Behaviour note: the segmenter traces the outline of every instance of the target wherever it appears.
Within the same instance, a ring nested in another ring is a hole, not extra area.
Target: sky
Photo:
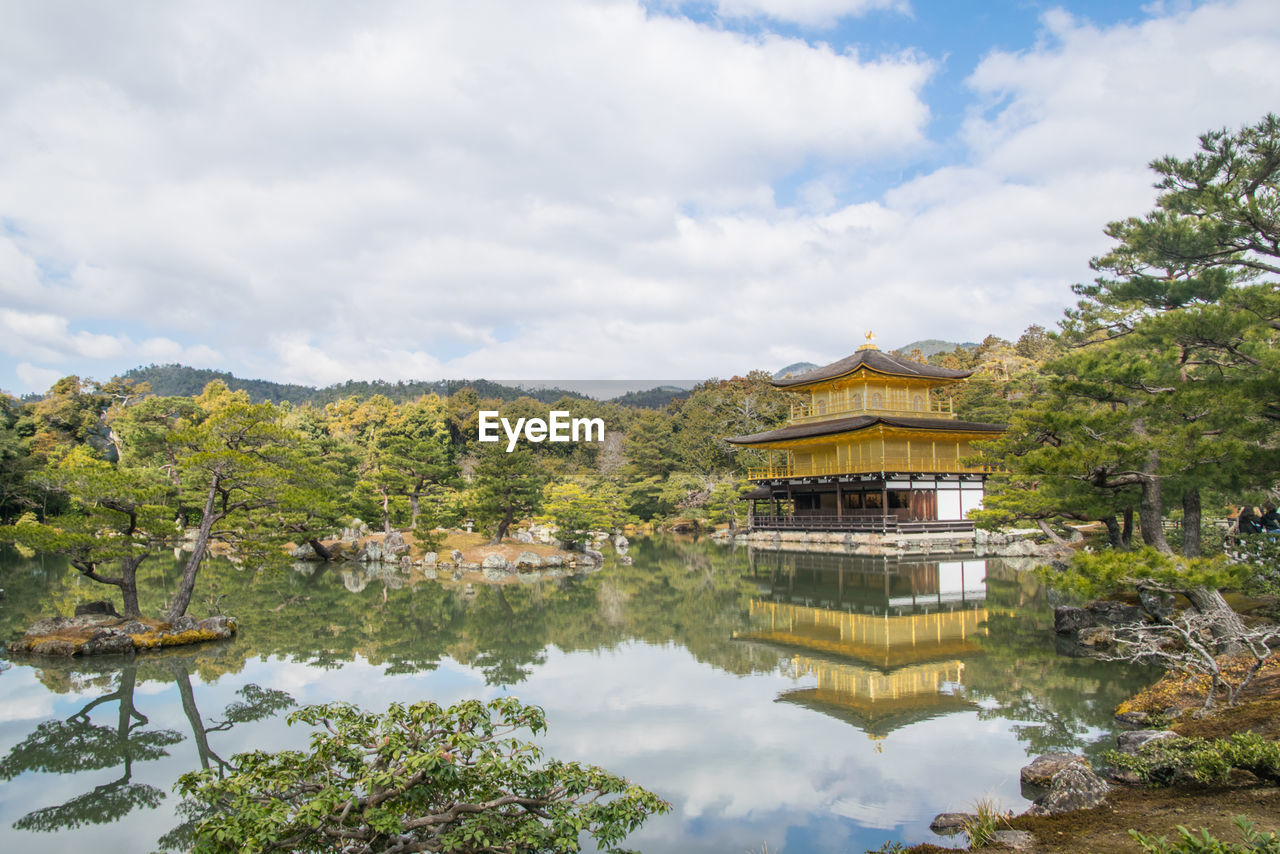
[[[1014,340],[1031,323],[1053,328],[1072,301],[1071,284],[1091,279],[1088,260],[1108,249],[1105,223],[1151,209],[1154,157],[1193,154],[1201,132],[1250,125],[1280,107],[1280,3],[1270,0],[1199,2],[904,0],[441,0],[437,2],[80,2],[0,0],[0,390],[38,393],[68,373],[104,380],[135,366],[176,362],[284,382],[324,385],[351,379],[513,378],[551,380],[725,377],[803,360],[823,364],[852,353],[870,329],[885,348],[924,338],[971,342],[991,332]]]

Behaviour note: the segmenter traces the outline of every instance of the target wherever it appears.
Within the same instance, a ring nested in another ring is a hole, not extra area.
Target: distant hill
[[[689,389],[672,386],[658,386],[651,389],[630,392],[610,399],[610,402],[629,407],[652,409],[662,409],[674,400],[687,397],[690,393]]]
[[[972,342],[959,343],[937,339],[923,339],[905,345],[892,352],[903,355],[909,355],[915,349],[919,349],[925,358],[938,353],[950,353],[958,347],[968,350],[975,350],[980,344]]]
[[[310,403],[320,405],[351,397],[367,398],[379,393],[398,403],[415,399],[425,394],[450,395],[465,387],[473,388],[480,397],[512,400],[524,395],[549,404],[565,397],[586,398],[582,394],[557,388],[525,389],[485,380],[451,380],[400,382],[350,380],[323,388],[236,377],[232,373],[188,367],[178,364],[154,365],[129,370],[121,377],[139,382],[149,382],[154,394],[165,396],[193,396],[199,394],[206,384],[214,380],[223,380],[231,390],[245,390],[254,402],[277,402],[288,401],[294,404]]]
[[[805,362],[797,362],[783,368],[774,373],[773,378],[779,379],[813,370],[819,366],[813,363]]]

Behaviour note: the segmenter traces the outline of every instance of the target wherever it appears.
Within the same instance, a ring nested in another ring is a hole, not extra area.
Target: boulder
[[[394,530],[385,536],[382,542],[381,547],[384,557],[393,557],[408,551],[408,546],[403,537],[400,531]]]
[[[939,835],[953,835],[963,831],[965,823],[977,818],[975,814],[961,812],[939,813],[929,824],[930,830]]]
[[[1088,604],[1086,608],[1094,617],[1094,625],[1114,627],[1144,621],[1144,611],[1141,607],[1112,600],[1098,600]]]
[[[437,563],[438,557],[437,552],[431,551],[433,552],[426,552],[422,559],[422,564],[425,566],[432,567]]]
[[[451,558],[455,566],[463,564],[464,557],[463,553],[457,549],[451,550]]]
[[[74,611],[74,616],[79,617],[89,615],[106,615],[116,617],[122,616],[116,610],[112,602],[108,600],[99,600],[77,605]]]
[[[1100,806],[1112,787],[1085,764],[1073,764],[1063,768],[1052,777],[1047,793],[1037,800],[1026,814],[1040,816],[1054,815]]]
[[[170,627],[170,631],[174,633],[185,632],[195,630],[198,626],[197,621],[189,615],[184,615],[171,622]]]
[[[119,632],[108,630],[102,630],[97,632],[80,647],[79,654],[86,655],[119,654],[133,652],[135,648],[132,639],[127,635]]]
[[[506,569],[508,564],[505,558],[500,554],[491,554],[484,557],[481,566],[484,569]]]
[[[151,627],[145,623],[135,620],[118,626],[118,631],[128,635],[142,634],[151,631]]]
[[[522,530],[517,531],[514,538],[517,543],[524,544],[533,544],[535,541],[532,534],[522,529]]]
[[[1029,765],[1023,767],[1020,772],[1020,779],[1022,783],[1043,788],[1048,787],[1055,776],[1061,771],[1068,767],[1075,766],[1090,768],[1088,760],[1081,756],[1075,754],[1061,753],[1048,753],[1036,757]]]
[[[1054,631],[1059,634],[1068,634],[1077,632],[1081,629],[1096,625],[1091,613],[1083,608],[1071,606],[1058,606],[1054,612]]]
[[[376,542],[369,542],[364,546],[359,559],[364,562],[381,562],[383,559],[383,550],[380,544]]]
[[[31,646],[29,650],[32,654],[43,655],[73,656],[77,650],[77,645],[70,641],[56,638],[38,642]]]
[[[1140,729],[1118,733],[1117,738],[1118,750],[1123,753],[1136,755],[1142,746],[1152,742],[1179,738],[1177,733],[1167,730]]]
[[[561,567],[564,563],[563,557],[559,555],[550,555],[542,558],[542,566],[547,567]]]
[[[539,567],[542,563],[541,557],[537,554],[531,551],[524,551],[519,554],[515,561],[516,565],[522,567]]]

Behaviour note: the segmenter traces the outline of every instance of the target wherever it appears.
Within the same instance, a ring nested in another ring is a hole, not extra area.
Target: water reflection
[[[872,738],[883,739],[896,729],[941,715],[977,709],[963,688],[966,660],[983,653],[978,639],[987,634],[986,625],[990,612],[985,606],[987,559],[863,556],[764,550],[750,554],[751,577],[761,579],[762,596],[752,600],[750,614],[756,628],[739,634],[739,638],[767,642],[791,653],[789,667],[794,678],[813,677],[817,685],[785,692],[777,699],[818,711],[851,724]]]
[[[308,565],[301,571],[255,572],[215,561],[203,574],[194,616],[220,609],[241,619],[236,640],[191,654],[72,664],[22,661],[0,676],[0,753],[14,772],[0,786],[0,847],[31,847],[38,816],[58,835],[39,837],[41,850],[145,850],[180,820],[167,793],[178,775],[195,767],[220,768],[239,750],[304,745],[305,733],[285,730],[277,714],[292,702],[354,701],[371,708],[425,698],[445,702],[510,692],[546,708],[551,727],[545,746],[550,756],[597,763],[653,788],[677,805],[674,814],[651,821],[628,845],[642,850],[835,852],[930,838],[924,826],[934,812],[965,807],[984,792],[1018,804],[1017,769],[1027,753],[1052,748],[1092,750],[1106,740],[1113,705],[1146,678],[1145,672],[1104,662],[1060,659],[1052,647],[1052,608],[1036,579],[1001,561],[958,556],[900,559],[763,551],[670,539],[643,539],[632,545],[632,566],[611,565],[595,574],[499,587],[443,583],[390,567]],[[63,611],[102,592],[49,560],[22,561],[0,550],[0,567],[7,596],[0,623],[10,633],[54,604]],[[92,750],[38,753],[77,721],[97,728],[102,759],[78,768],[68,754],[91,756]],[[157,561],[144,578],[143,610],[158,608],[172,588],[176,569]],[[102,821],[91,840],[75,833],[78,822]],[[136,793],[107,811],[113,791]]]
[[[13,827],[22,831],[52,832],[118,821],[138,807],[156,808],[167,794],[156,785],[133,781],[135,764],[153,761],[169,756],[169,749],[189,737],[173,729],[155,728],[143,710],[149,691],[139,702],[139,685],[148,682],[170,682],[176,687],[201,768],[216,768],[220,776],[232,767],[210,746],[209,734],[228,730],[239,723],[262,720],[294,704],[288,693],[250,684],[238,691],[241,699],[228,705],[218,718],[205,720],[197,706],[190,675],[200,659],[216,657],[216,650],[205,650],[194,655],[162,654],[141,657],[112,656],[86,660],[36,659],[27,662],[37,669],[38,679],[48,687],[82,694],[105,690],[64,719],[45,720],[0,758],[0,780],[9,781],[28,773],[68,775],[118,768],[120,776],[56,805],[35,809],[13,822]],[[105,717],[110,723],[97,723]]]

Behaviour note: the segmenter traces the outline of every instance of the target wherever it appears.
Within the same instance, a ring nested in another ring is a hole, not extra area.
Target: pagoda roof
[[[779,441],[818,437],[862,430],[879,424],[910,430],[983,433],[1003,433],[1006,426],[1000,424],[929,418],[891,417],[872,415],[856,416],[792,425],[764,432],[725,438],[730,443],[740,445],[753,445]]]
[[[833,379],[852,373],[862,368],[886,375],[923,378],[952,381],[969,377],[974,372],[948,369],[917,362],[867,346],[836,362],[795,375],[772,380],[771,384],[778,388],[793,388]]]

